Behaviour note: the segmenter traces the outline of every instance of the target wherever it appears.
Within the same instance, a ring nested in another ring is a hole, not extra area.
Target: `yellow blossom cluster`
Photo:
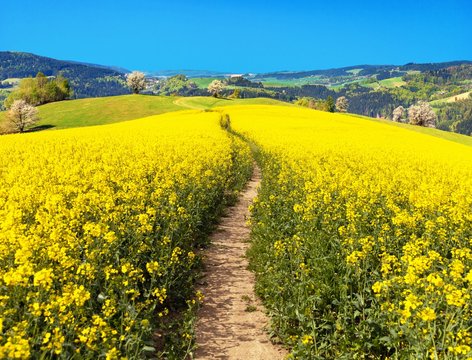
[[[221,208],[225,194],[235,190],[236,184],[243,183],[252,165],[249,147],[220,128],[220,113],[189,111],[137,120],[111,125],[2,137],[0,144],[0,358],[24,359],[29,358],[142,358],[145,345],[161,320],[178,301],[193,298],[192,285],[196,256],[193,251],[204,238]]]
[[[378,121],[299,108],[256,106],[231,108],[232,129],[259,146],[264,181],[252,209],[253,245],[250,253],[251,261],[258,275],[258,290],[268,307],[280,336],[289,344],[295,335],[302,339],[293,346],[293,354],[301,358],[397,358],[472,359],[472,148],[440,138]],[[306,340],[312,335],[313,344]]]

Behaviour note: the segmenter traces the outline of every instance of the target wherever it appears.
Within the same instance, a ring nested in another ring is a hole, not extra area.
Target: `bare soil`
[[[248,207],[256,195],[261,176],[259,168],[255,166],[253,175],[246,188],[240,195],[239,199],[235,206],[229,208],[226,215],[211,238],[211,246],[204,252],[204,272],[203,285],[199,287],[205,297],[202,307],[199,311],[196,329],[196,337],[197,349],[194,355],[194,359],[267,360],[274,360],[283,359],[287,353],[282,347],[272,343],[267,332],[268,319],[264,312],[264,308],[254,293],[255,278],[253,273],[248,270],[248,262],[246,258],[246,253],[249,243],[250,230],[246,224],[249,214]]]

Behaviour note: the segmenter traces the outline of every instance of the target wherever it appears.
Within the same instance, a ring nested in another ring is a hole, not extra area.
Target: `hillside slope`
[[[289,107],[299,108],[289,103],[266,98],[240,99],[228,99],[208,97],[183,97],[136,95],[124,95],[120,96],[82,99],[51,103],[38,107],[41,120],[33,126],[31,130],[58,129],[108,124],[176,111],[189,109],[204,110],[244,105],[272,105],[282,108]],[[445,131],[406,124],[393,122],[388,120],[372,118],[348,113],[349,118],[360,118],[365,120],[402,128],[440,138],[472,147],[472,137]],[[4,122],[5,112],[0,112],[0,125]],[[316,113],[318,111],[302,108],[307,111]]]
[[[168,96],[124,95],[119,96],[81,99],[51,103],[38,107],[40,119],[32,128],[38,130],[54,128],[58,129],[108,124],[176,111],[188,109],[207,109],[219,106],[253,104],[282,105],[287,104],[276,100],[263,98],[251,99],[225,99],[209,97],[196,97],[188,98]],[[0,112],[0,125],[4,120],[5,112]]]
[[[101,96],[121,95],[129,93],[123,73],[104,66],[99,66],[91,65],[69,61],[58,60],[33,54],[21,52],[12,52],[6,51],[0,53],[0,81],[11,78],[22,78],[34,76],[39,72],[43,73],[47,76],[54,76],[60,73],[69,80],[74,91],[74,97],[79,98]]]

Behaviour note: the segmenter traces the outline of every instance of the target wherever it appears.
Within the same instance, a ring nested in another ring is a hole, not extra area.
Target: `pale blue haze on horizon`
[[[321,69],[363,64],[404,64],[410,62],[435,62],[455,60],[472,60],[472,0],[420,0],[312,1],[304,0],[278,1],[249,0],[231,1],[216,0],[182,1],[140,0],[131,1],[113,0],[0,0],[0,51],[10,50],[30,52],[53,58],[119,66],[133,70],[194,69],[233,72],[265,72],[279,70],[300,70]]]

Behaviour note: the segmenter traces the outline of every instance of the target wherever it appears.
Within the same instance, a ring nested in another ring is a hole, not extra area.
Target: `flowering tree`
[[[405,108],[402,106],[398,106],[398,107],[394,109],[393,114],[392,120],[395,122],[402,122],[403,117],[405,112]]]
[[[422,126],[435,128],[437,116],[430,105],[427,102],[421,101],[415,105],[411,106],[408,110],[408,116],[410,124]]]
[[[127,84],[134,94],[137,94],[145,88],[145,75],[141,72],[135,71],[131,72],[133,73],[127,74],[126,78],[127,80]]]
[[[11,106],[6,116],[8,125],[13,131],[18,132],[23,132],[27,126],[32,124],[39,120],[38,116],[38,112],[36,108],[28,103],[24,100],[20,99],[21,100],[15,100]]]
[[[219,94],[224,88],[225,87],[222,81],[218,80],[215,80],[211,82],[208,87],[208,91],[213,95],[211,96],[218,97],[219,95]]]
[[[349,106],[349,102],[347,98],[344,96],[340,96],[342,97],[337,98],[335,106],[336,106],[336,110],[339,112],[347,112]]]

